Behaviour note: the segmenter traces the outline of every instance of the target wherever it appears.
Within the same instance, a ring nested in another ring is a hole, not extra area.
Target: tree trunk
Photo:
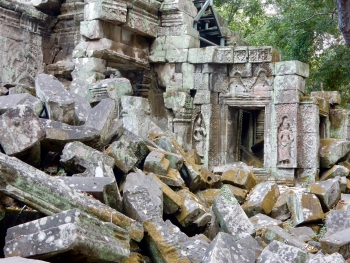
[[[348,0],[337,0],[338,18],[339,27],[348,46],[350,47],[350,1]]]

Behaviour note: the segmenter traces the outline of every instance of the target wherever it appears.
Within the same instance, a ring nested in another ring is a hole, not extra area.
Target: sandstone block
[[[227,186],[221,188],[221,194],[215,198],[212,208],[223,231],[232,235],[236,241],[245,237],[245,236],[254,234],[255,230],[253,224],[249,220],[247,216],[241,207],[236,199]]]
[[[151,151],[153,152],[149,153],[145,160],[144,166],[144,170],[147,172],[151,172],[162,175],[166,175],[169,167],[170,162],[166,159],[164,154],[161,153],[156,151]]]
[[[302,77],[307,78],[309,77],[309,65],[305,63],[303,63],[299,61],[282,61],[284,62],[279,62],[275,63],[276,76],[277,75],[298,75]]]
[[[337,177],[337,176],[341,177],[345,177],[349,175],[349,169],[343,166],[335,165],[333,167],[326,171],[322,173],[320,177],[320,181],[323,181]]]
[[[341,97],[339,92],[337,91],[318,91],[314,92],[310,92],[312,93],[310,95],[314,97],[319,97],[325,99],[329,103],[333,105],[339,105],[341,102]]]
[[[309,186],[310,192],[318,197],[324,210],[325,211],[329,211],[339,200],[341,196],[340,185],[338,179],[329,179],[329,180],[317,182]]]
[[[320,164],[321,168],[330,168],[337,162],[342,158],[348,154],[350,150],[350,142],[345,140],[339,139],[334,139],[328,138],[330,139],[321,139],[320,142],[320,148],[319,152],[320,158]]]
[[[268,182],[262,182],[254,187],[251,192],[246,202],[242,206],[243,209],[248,216],[251,217],[259,213],[269,214],[273,208],[280,194],[279,189],[277,184]]]
[[[323,253],[331,254],[336,253],[336,252],[340,254],[347,260],[350,256],[349,248],[350,244],[350,227],[339,232],[337,232],[329,236],[322,238],[320,241]]]
[[[92,20],[101,20],[112,23],[113,24],[118,25],[126,22],[127,8],[127,7],[125,3],[117,2],[109,0],[104,0],[102,1],[91,1],[87,3],[84,7],[84,19],[85,21]]]
[[[257,214],[248,219],[253,223],[251,224],[253,224],[256,231],[257,231],[268,226],[282,226],[282,221],[274,219],[266,215],[262,214]]]
[[[18,256],[29,257],[34,256],[37,258],[47,258],[59,254],[74,252],[79,256],[83,256],[88,257],[90,262],[113,262],[121,260],[129,256],[129,237],[127,231],[110,223],[106,223],[92,217],[87,214],[76,209],[72,209],[47,217],[8,229],[6,239],[5,256]]]
[[[19,105],[26,105],[32,108],[36,115],[39,117],[43,110],[43,103],[37,98],[27,93],[23,93],[21,94],[16,94],[4,96],[0,96],[0,113],[2,114],[6,112],[9,109],[17,107]]]
[[[211,243],[206,252],[202,262],[205,263],[228,262],[234,262],[255,263],[255,254],[250,250],[243,249],[236,243],[234,238],[230,235],[226,233],[220,232]]]
[[[254,174],[250,168],[245,164],[241,162],[240,163],[236,163],[231,165],[226,165],[222,173],[221,179],[223,183],[230,184],[248,190],[252,189],[256,184],[256,178]]]
[[[295,226],[300,225],[298,224],[316,221],[320,220],[324,218],[324,214],[319,200],[314,194],[304,193],[294,193],[286,197],[288,207],[291,213],[291,218]]]

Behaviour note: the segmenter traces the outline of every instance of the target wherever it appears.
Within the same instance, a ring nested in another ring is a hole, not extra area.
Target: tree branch
[[[336,7],[333,11],[329,12],[320,13],[316,13],[311,16],[310,17],[298,22],[299,23],[294,23],[296,24],[300,24],[312,19],[315,17],[319,16],[328,15],[332,15],[332,20],[334,15],[337,11],[337,9]]]

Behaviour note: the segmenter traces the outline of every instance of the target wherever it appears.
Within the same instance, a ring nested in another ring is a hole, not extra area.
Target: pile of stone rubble
[[[201,166],[201,160],[196,150],[185,152],[170,133],[162,131],[150,118],[147,98],[124,96],[116,99],[106,98],[92,108],[88,102],[67,91],[59,81],[50,75],[40,74],[35,79],[35,88],[24,85],[1,89],[3,94],[0,98],[0,143],[3,151],[0,155],[0,186],[3,221],[7,218],[9,209],[21,209],[18,216],[27,211],[37,214],[38,219],[8,228],[4,245],[5,262],[28,262],[16,257],[39,259],[55,262],[153,262],[289,262],[343,262],[350,257],[350,184],[348,179],[350,164],[345,161],[349,152],[349,143],[329,140],[321,149],[321,162],[329,164],[330,169],[321,174],[319,181],[296,187],[282,186],[270,181],[260,182],[254,174],[252,168],[241,162],[216,167],[211,171]],[[128,88],[129,82],[121,77],[107,81]]]

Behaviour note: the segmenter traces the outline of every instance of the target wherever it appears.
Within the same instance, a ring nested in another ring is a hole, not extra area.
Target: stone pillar
[[[295,170],[298,166],[297,160],[301,150],[297,148],[302,145],[298,142],[298,138],[304,138],[302,134],[298,135],[301,120],[298,117],[300,98],[304,91],[305,87],[305,78],[308,77],[308,65],[302,63],[298,61],[287,61],[285,62],[279,62],[275,64],[275,72],[276,76],[274,82],[273,113],[271,121],[272,127],[272,131],[271,138],[273,139],[272,144],[272,175],[276,181],[290,185],[294,185]]]

